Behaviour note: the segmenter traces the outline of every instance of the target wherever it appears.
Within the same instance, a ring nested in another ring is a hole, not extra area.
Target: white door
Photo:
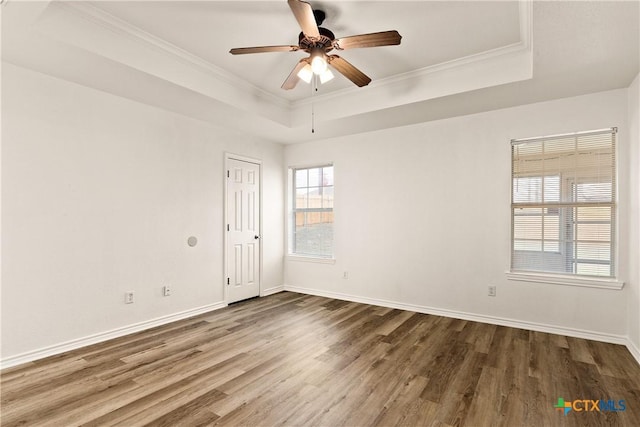
[[[260,291],[260,168],[260,164],[228,158],[227,163],[227,198],[226,202],[227,216],[227,242],[226,246],[227,274],[227,283],[226,302],[230,303],[258,296]]]

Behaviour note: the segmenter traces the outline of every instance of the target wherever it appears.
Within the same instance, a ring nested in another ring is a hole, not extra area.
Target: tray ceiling
[[[397,29],[403,37],[401,45],[344,51],[340,54],[374,79],[368,87],[358,88],[340,76],[314,93],[302,82],[291,92],[279,88],[303,53],[293,52],[233,56],[227,52],[233,47],[296,44],[299,29],[286,1],[184,1],[22,2],[10,0],[2,8],[2,56],[4,60],[114,94],[284,143],[360,132],[566,96],[627,86],[638,71],[638,2],[422,1],[312,1],[313,8],[325,10],[327,17],[323,25],[339,36]],[[309,133],[310,106],[314,107],[318,131],[314,136]]]

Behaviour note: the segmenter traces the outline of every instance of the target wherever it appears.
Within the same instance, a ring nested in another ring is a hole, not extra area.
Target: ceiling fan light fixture
[[[324,56],[324,52],[319,54],[312,54],[311,66],[313,73],[317,75],[321,75],[327,71],[327,62]]]
[[[307,64],[298,72],[297,76],[306,83],[310,83],[313,75],[313,73],[311,65]]]
[[[334,74],[328,69],[326,69],[325,72],[320,75],[320,80],[321,84],[324,84],[330,81],[334,78]]]

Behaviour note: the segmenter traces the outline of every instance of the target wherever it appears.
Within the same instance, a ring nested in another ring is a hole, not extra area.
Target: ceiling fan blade
[[[296,65],[282,85],[282,89],[289,90],[294,88],[300,79],[299,79],[298,75],[299,71],[307,65],[307,58],[300,60],[298,64]]]
[[[395,30],[358,35],[340,38],[333,41],[333,47],[338,50],[343,50],[357,48],[374,47],[379,46],[400,45],[402,36]]]
[[[288,0],[289,7],[290,7],[305,36],[312,38],[319,38],[320,35],[313,12],[312,6],[308,3],[300,0]]]
[[[299,50],[299,47],[291,45],[289,46],[284,45],[280,46],[267,46],[255,47],[235,48],[231,49],[230,53],[235,55],[240,54],[251,54],[255,53],[276,52],[291,52]]]
[[[336,55],[329,55],[328,60],[329,64],[339,72],[358,86],[361,87],[368,85],[371,81],[371,79],[354,66],[347,61],[340,57]]]

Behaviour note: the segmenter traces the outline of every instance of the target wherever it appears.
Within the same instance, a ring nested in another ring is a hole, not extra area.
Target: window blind
[[[616,160],[615,156],[616,128],[517,140],[512,140],[512,246],[511,271],[532,271],[574,275],[615,277]]]

